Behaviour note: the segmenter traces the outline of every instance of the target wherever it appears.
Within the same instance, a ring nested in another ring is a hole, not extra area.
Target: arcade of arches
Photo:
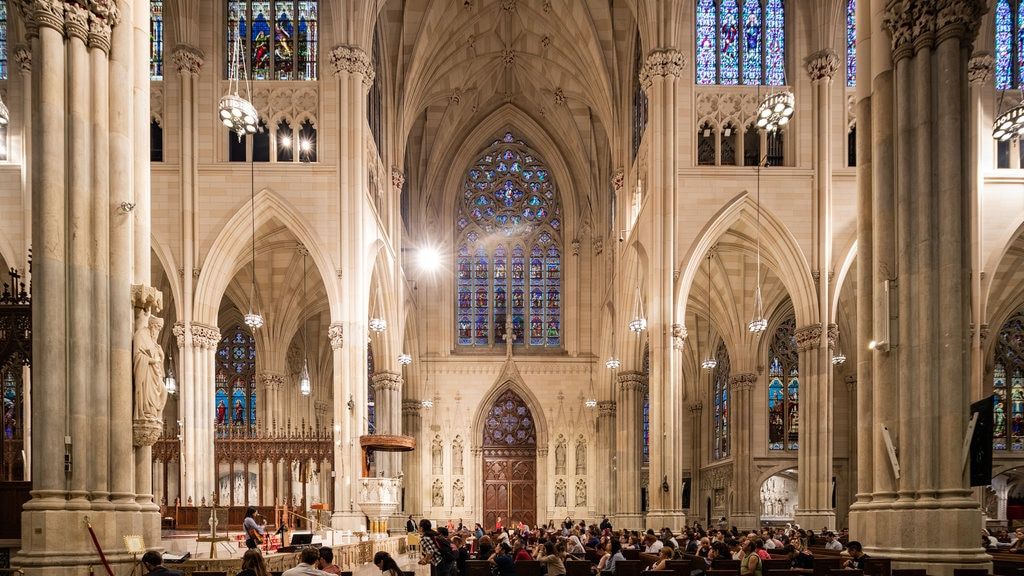
[[[616,527],[676,527],[723,516],[742,529],[772,523],[848,529],[870,554],[941,575],[990,565],[978,537],[981,528],[1024,524],[1024,153],[1019,138],[992,139],[993,120],[1021,101],[1024,7],[1018,0],[214,0],[0,0],[0,146],[0,270],[12,270],[0,297],[1,492],[25,497],[12,505],[0,547],[28,574],[85,574],[99,558],[82,520],[87,515],[119,575],[132,566],[120,536],[137,533],[158,547],[163,516],[191,526],[202,506],[285,508],[349,531],[369,528],[359,505],[359,476],[404,478],[392,528],[406,516],[485,522],[611,518]],[[993,398],[992,485],[971,489],[962,449],[972,402]],[[221,123],[217,102],[236,87],[257,109],[256,133],[240,138]],[[795,97],[793,120],[773,131],[758,127],[760,99],[787,91]],[[362,458],[361,435],[412,435],[417,450]]]

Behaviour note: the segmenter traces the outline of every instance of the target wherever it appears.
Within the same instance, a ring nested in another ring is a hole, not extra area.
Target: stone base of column
[[[835,529],[835,513],[833,509],[819,510],[802,510],[798,508],[794,514],[794,522],[805,530],[813,530],[817,532],[824,527],[831,531]]]
[[[617,513],[613,521],[613,525],[616,530],[628,529],[633,530],[640,530],[644,525],[644,514],[640,513]]]
[[[674,530],[682,529],[686,524],[686,516],[684,512],[680,510],[652,510],[647,513],[645,522],[646,528],[658,531],[662,528],[668,527]]]
[[[891,559],[893,569],[926,569],[929,576],[952,576],[954,569],[961,568],[992,570],[991,558],[980,545],[979,531],[982,525],[981,510],[967,508],[967,501],[957,508],[907,509],[913,504],[907,503],[907,508],[894,509],[904,502],[888,502],[886,509],[871,509],[871,503],[850,511],[850,539],[860,541],[868,555]],[[932,505],[941,505],[940,501],[932,500]]]
[[[735,525],[739,531],[744,531],[759,530],[760,526],[760,522],[758,516],[754,514],[740,513],[733,513],[727,517],[730,528]],[[817,527],[813,529],[817,531]]]
[[[116,574],[128,574],[137,559],[125,552],[123,536],[127,534],[144,534],[147,549],[162,550],[159,526],[159,513],[153,515],[155,531],[143,531],[144,518],[138,512],[130,513],[102,510],[31,510],[22,512],[22,533],[21,548],[11,559],[11,568],[22,568],[26,575],[47,576],[57,573],[75,576],[83,576],[102,572],[100,559],[90,536],[86,522],[86,516],[93,529],[107,559]]]
[[[355,532],[366,532],[368,529],[366,525],[366,517],[360,512],[334,512],[331,517],[331,528],[339,530],[349,530]]]

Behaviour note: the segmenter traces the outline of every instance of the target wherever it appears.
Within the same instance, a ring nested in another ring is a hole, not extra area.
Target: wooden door
[[[520,397],[509,389],[496,400],[485,421],[483,445],[483,500],[485,529],[492,530],[499,516],[504,526],[509,526],[512,521],[523,522],[532,527],[537,525],[537,512],[536,433],[531,412]]]

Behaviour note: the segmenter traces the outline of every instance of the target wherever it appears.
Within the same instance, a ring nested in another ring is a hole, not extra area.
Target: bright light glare
[[[291,146],[291,137],[286,135],[285,135],[280,138],[280,143],[283,148],[290,148]]]
[[[877,342],[874,340],[870,340],[867,346],[869,350],[874,350],[877,346]]]
[[[441,263],[441,255],[439,250],[433,246],[424,246],[419,249],[418,258],[420,267],[425,270],[432,271],[440,267]]]
[[[309,152],[311,149],[311,144],[309,140],[304,139],[300,141],[300,147],[302,152]]]

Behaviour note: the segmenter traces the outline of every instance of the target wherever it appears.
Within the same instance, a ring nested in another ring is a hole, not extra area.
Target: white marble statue
[[[555,474],[565,474],[566,464],[566,449],[564,440],[557,444],[555,452]]]
[[[585,480],[579,479],[576,484],[575,507],[586,507],[587,503],[587,490]]]
[[[555,496],[555,508],[562,507],[562,508],[566,507],[566,502],[567,498],[566,491],[566,486],[564,480],[560,480],[556,483]]]
[[[453,507],[460,507],[464,506],[464,489],[463,484],[461,480],[457,480],[453,486]]]
[[[443,507],[444,505],[443,486],[440,480],[435,480],[432,487],[432,505],[435,507]]]
[[[582,439],[577,442],[576,449],[576,475],[586,475],[586,444]]]
[[[453,474],[459,475],[463,474],[463,445],[460,439],[458,439],[453,443],[452,450],[452,462]]]
[[[139,420],[161,420],[163,410],[167,397],[167,392],[164,382],[164,354],[157,341],[160,332],[163,326],[163,319],[151,315],[147,310],[139,314],[137,326],[133,339],[133,365],[135,392],[134,419]]]

